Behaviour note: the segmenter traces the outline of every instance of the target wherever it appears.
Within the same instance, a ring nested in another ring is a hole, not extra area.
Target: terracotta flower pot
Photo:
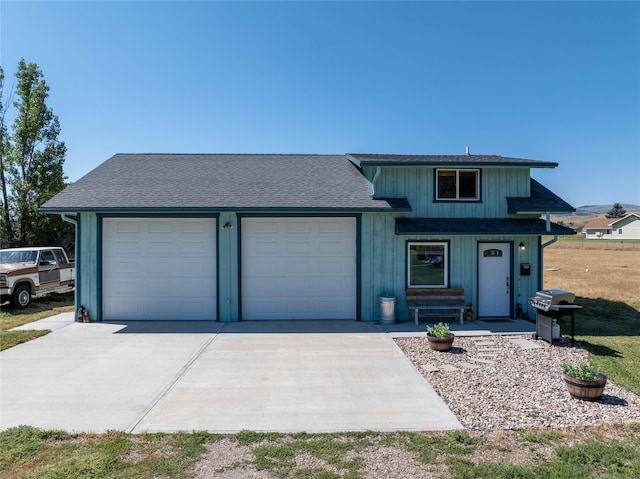
[[[440,351],[447,351],[451,349],[454,341],[454,334],[450,333],[448,337],[442,338],[431,336],[428,334],[426,336],[430,346],[433,350]]]
[[[598,374],[597,378],[591,381],[583,380],[563,374],[563,378],[567,386],[568,391],[571,396],[578,399],[590,401],[597,401],[602,396],[607,380],[606,376],[602,374]]]

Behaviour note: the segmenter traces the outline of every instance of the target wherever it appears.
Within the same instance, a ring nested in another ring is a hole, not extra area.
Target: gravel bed
[[[478,341],[467,337],[456,337],[452,351],[440,352],[431,350],[425,337],[395,338],[396,343],[428,381],[464,426],[470,429],[512,429],[532,427],[568,427],[640,422],[640,398],[608,380],[603,397],[597,402],[582,401],[572,398],[567,391],[561,375],[560,364],[565,361],[577,363],[588,359],[588,351],[567,345],[550,346],[544,341],[534,341],[528,336],[502,336],[497,335],[484,338],[494,346],[479,346]],[[521,338],[545,346],[539,349],[524,349],[512,342],[509,338]],[[441,369],[446,365],[458,367],[462,362],[481,366],[471,370],[461,369],[450,372]],[[471,358],[493,361],[493,364],[475,363]],[[495,350],[484,354],[495,354],[495,358],[481,354],[487,347]],[[438,368],[438,372],[430,372],[432,366]]]

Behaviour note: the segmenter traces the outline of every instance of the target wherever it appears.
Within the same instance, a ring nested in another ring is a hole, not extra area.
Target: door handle
[[[510,280],[510,278],[508,277],[506,277],[506,294],[509,294]]]

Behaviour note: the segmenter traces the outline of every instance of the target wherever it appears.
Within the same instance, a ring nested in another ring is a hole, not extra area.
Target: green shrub
[[[564,374],[571,377],[582,380],[587,381],[592,381],[596,379],[599,373],[592,365],[591,363],[581,363],[576,365],[566,362],[561,363],[561,368]]]
[[[427,326],[427,332],[430,336],[438,338],[447,338],[450,334],[450,330],[449,325],[441,322],[433,326]]]

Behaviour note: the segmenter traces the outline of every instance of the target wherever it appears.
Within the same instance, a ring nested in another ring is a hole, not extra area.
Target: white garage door
[[[242,319],[248,320],[339,319],[356,319],[356,222],[355,218],[242,218],[241,257]]]
[[[180,219],[174,218],[104,218],[103,223],[103,252],[102,256],[103,300],[104,320],[216,320],[216,220],[209,218]]]

